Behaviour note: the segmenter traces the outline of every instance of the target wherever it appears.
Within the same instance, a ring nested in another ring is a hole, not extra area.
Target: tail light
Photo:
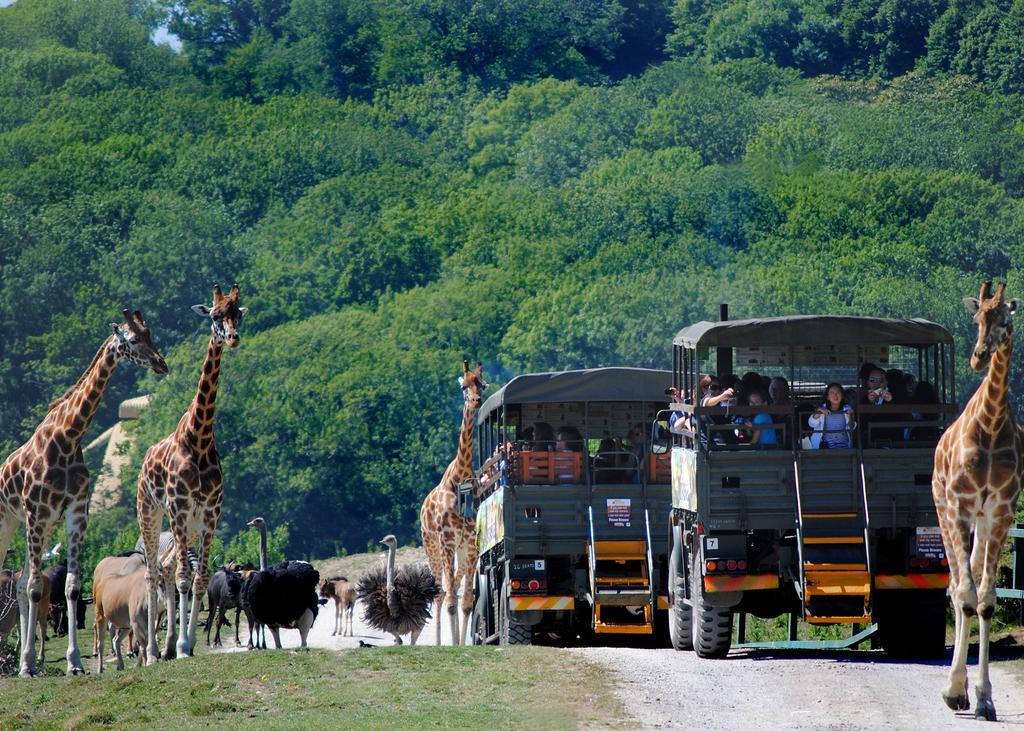
[[[511,585],[512,589],[513,589],[517,590],[521,588],[521,582],[518,580],[513,580]]]
[[[709,561],[705,564],[708,572],[715,572],[718,568],[718,564],[714,561]]]
[[[730,571],[735,571],[737,568],[737,562],[731,559],[726,562],[726,569]]]

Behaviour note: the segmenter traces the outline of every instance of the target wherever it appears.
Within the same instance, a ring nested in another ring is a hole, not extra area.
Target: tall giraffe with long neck
[[[978,338],[970,359],[972,370],[981,371],[988,367],[987,375],[956,421],[943,434],[936,449],[932,489],[950,569],[950,590],[956,626],[955,648],[948,684],[942,694],[947,705],[954,710],[969,709],[966,667],[971,619],[975,613],[980,618],[976,717],[997,720],[989,675],[989,640],[991,619],[996,607],[995,581],[999,554],[1013,521],[1024,468],[1024,432],[1014,419],[1009,407],[1008,379],[1013,341],[1012,318],[1019,306],[1017,298],[1004,302],[1005,284],[999,284],[993,296],[990,281],[982,286],[979,299],[965,298],[964,302],[978,327]]]
[[[464,361],[464,373],[459,379],[464,398],[463,415],[457,454],[445,471],[439,483],[426,497],[421,508],[421,537],[431,571],[442,584],[442,590],[435,600],[436,642],[441,645],[441,625],[440,610],[442,602],[447,601],[453,645],[463,644],[463,633],[468,625],[473,601],[473,579],[477,556],[475,529],[475,519],[465,517],[459,512],[458,486],[473,477],[472,453],[475,418],[487,385],[482,376],[482,364],[478,362],[476,370],[470,370],[468,361]],[[461,633],[456,606],[459,584],[463,583],[461,605],[463,617]]]
[[[68,616],[74,619],[81,591],[80,550],[87,523],[90,477],[80,446],[118,364],[126,359],[161,374],[167,373],[167,365],[153,343],[141,313],[123,310],[125,324],[112,324],[113,334],[107,337],[78,381],[50,405],[46,415],[30,438],[10,455],[0,468],[0,564],[5,558],[18,523],[25,525],[27,550],[25,565],[17,590],[21,616],[21,646],[20,675],[29,676],[35,673],[35,630],[43,583],[42,560],[44,549],[61,517],[65,516],[67,532],[67,576],[65,586]],[[76,623],[72,621],[68,624],[67,675],[84,673],[77,641]]]
[[[209,584],[208,565],[209,548],[218,523],[223,497],[223,477],[214,435],[214,414],[222,351],[225,343],[234,349],[239,343],[238,328],[247,309],[239,306],[239,289],[236,284],[226,296],[215,285],[212,308],[201,304],[192,308],[200,317],[210,317],[212,331],[196,394],[173,432],[147,451],[138,480],[137,503],[138,520],[146,557],[149,594],[147,664],[158,662],[156,631],[159,570],[159,536],[165,512],[175,539],[177,608],[174,589],[168,587],[165,597],[168,625],[166,656],[190,656],[194,647],[199,604]],[[193,577],[188,552],[190,543],[198,538],[197,563]],[[175,621],[179,621],[176,648],[174,641]],[[189,609],[190,589],[192,604]]]

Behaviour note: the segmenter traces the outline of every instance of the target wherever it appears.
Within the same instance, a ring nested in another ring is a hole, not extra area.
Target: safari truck
[[[656,444],[650,427],[659,413],[666,413],[672,372],[634,368],[602,368],[516,376],[484,402],[478,413],[478,467],[476,486],[466,485],[465,507],[476,514],[479,557],[472,628],[474,643],[527,644],[544,641],[562,644],[585,642],[595,634],[624,635],[627,641],[653,641],[659,628],[667,646],[667,613],[666,588],[668,543],[664,531],[654,531],[652,520],[670,509],[670,458],[667,441]]]
[[[675,649],[695,651],[700,657],[722,657],[731,649],[734,616],[742,623],[747,614],[768,618],[789,614],[789,642],[796,645],[798,619],[814,625],[841,624],[868,627],[850,642],[869,637],[893,654],[920,658],[942,656],[945,636],[945,596],[949,574],[930,489],[934,451],[940,433],[956,414],[951,336],[943,327],[928,321],[836,316],[792,316],[738,321],[700,322],[680,330],[673,342],[673,382],[689,401],[670,406],[682,416],[671,437],[671,509],[668,514],[670,634]],[[744,383],[766,383],[770,377],[784,377],[770,405],[745,406],[728,399],[703,406],[702,378],[744,373]],[[835,448],[817,448],[825,435],[812,433],[809,416],[822,413],[828,383],[840,383],[852,411]],[[777,437],[767,445],[737,438],[737,434],[770,431]],[[871,388],[886,370],[897,382],[889,390]]]

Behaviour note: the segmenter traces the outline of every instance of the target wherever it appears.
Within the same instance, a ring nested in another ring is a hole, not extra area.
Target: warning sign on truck
[[[941,532],[939,527],[922,527],[920,526],[916,528],[917,538],[917,552],[919,557],[943,559],[945,556],[944,546],[942,540]]]
[[[631,499],[627,498],[607,498],[607,516],[610,524],[617,527],[631,527]]]

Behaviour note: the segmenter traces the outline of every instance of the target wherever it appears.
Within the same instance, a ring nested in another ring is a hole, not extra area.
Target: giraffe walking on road
[[[982,286],[979,299],[965,298],[964,302],[978,327],[978,337],[970,359],[973,371],[989,371],[957,420],[946,429],[936,449],[932,489],[950,569],[950,590],[956,626],[955,648],[948,684],[942,693],[945,703],[953,710],[969,709],[966,668],[971,620],[976,613],[980,620],[976,716],[991,721],[997,720],[989,674],[989,633],[996,602],[995,588],[997,561],[1012,522],[1024,468],[1024,433],[1009,409],[1008,377],[1013,343],[1012,318],[1019,306],[1018,299],[1004,301],[1005,284],[999,284],[992,296],[990,281]]]

